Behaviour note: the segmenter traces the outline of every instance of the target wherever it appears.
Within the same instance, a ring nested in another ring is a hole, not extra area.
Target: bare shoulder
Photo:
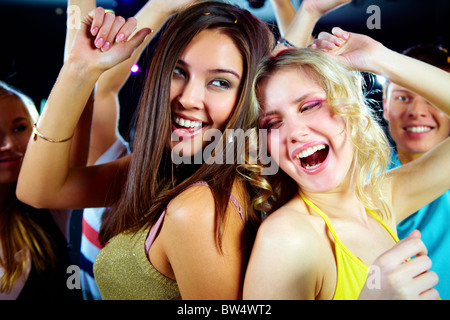
[[[244,289],[244,297],[250,299],[313,299],[317,296],[321,289],[324,271],[324,258],[322,242],[320,236],[309,217],[291,206],[284,206],[271,214],[262,223],[258,231],[247,271]]]
[[[166,217],[171,220],[186,223],[192,223],[196,220],[214,219],[215,206],[213,193],[207,185],[197,184],[187,188],[178,195],[172,200],[167,208]],[[209,212],[212,214],[207,214]]]
[[[258,241],[277,243],[283,247],[288,246],[293,248],[298,252],[305,250],[313,249],[319,242],[319,236],[311,220],[307,215],[303,214],[289,206],[285,206],[270,214],[263,222],[258,231]]]

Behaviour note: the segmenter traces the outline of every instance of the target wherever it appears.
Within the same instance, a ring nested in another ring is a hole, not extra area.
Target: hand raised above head
[[[331,33],[325,32],[320,33],[310,46],[312,48],[318,49],[328,53],[336,59],[350,68],[355,70],[366,71],[371,71],[377,73],[373,68],[372,58],[375,56],[383,56],[383,50],[387,49],[379,42],[366,35],[348,32],[338,27],[334,27]]]
[[[80,29],[77,33],[73,46],[70,52],[69,59],[72,62],[76,62],[82,65],[88,65],[97,69],[104,71],[116,65],[130,57],[135,49],[143,42],[145,38],[152,30],[148,28],[144,28],[132,35],[135,30],[137,23],[135,18],[126,19],[102,8],[98,7],[82,19]]]

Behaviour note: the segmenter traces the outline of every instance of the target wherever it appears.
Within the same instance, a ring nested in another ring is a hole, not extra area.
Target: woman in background
[[[15,194],[17,181],[22,162],[32,130],[33,125],[37,119],[38,113],[31,99],[16,89],[0,81],[0,300],[11,300],[74,299],[76,293],[69,290],[66,283],[68,276],[66,272],[70,264],[66,236],[69,213],[43,209],[39,210],[29,206],[18,200]]]

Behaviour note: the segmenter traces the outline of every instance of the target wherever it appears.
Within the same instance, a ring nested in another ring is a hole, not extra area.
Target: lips
[[[20,164],[22,160],[22,158],[24,157],[16,155],[18,156],[10,156],[0,157],[0,165],[10,166]]]
[[[190,117],[182,116],[179,114],[174,114],[172,121],[172,129],[174,133],[183,139],[191,139],[195,136],[201,133],[207,126],[207,124],[197,119]]]
[[[315,144],[313,145],[309,144],[295,151],[295,158],[298,159],[302,168],[308,171],[315,172],[321,171],[320,166],[326,163],[329,151],[329,146],[325,144]]]

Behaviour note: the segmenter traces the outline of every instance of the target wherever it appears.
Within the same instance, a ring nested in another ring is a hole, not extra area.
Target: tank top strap
[[[329,219],[317,206],[304,196],[304,195],[300,190],[299,192],[300,196],[301,196],[305,203],[313,209],[325,222],[327,226],[335,241],[335,242],[339,242],[339,238],[338,238],[336,233]]]
[[[397,243],[399,240],[397,235],[376,213],[369,209],[366,209],[366,211],[374,217],[377,221],[383,225],[383,226]]]
[[[156,237],[156,236],[159,231],[165,215],[166,211],[165,209],[161,214],[157,221],[151,229],[145,242],[145,251],[147,254],[149,250]],[[243,222],[245,223],[245,219],[244,215],[243,210],[239,202],[236,198],[236,197],[231,194],[230,196],[230,200],[232,201],[236,208]],[[208,186],[208,183],[204,181],[200,181],[190,185],[188,188],[193,187],[191,186],[199,185]],[[171,200],[166,207],[167,208],[170,204],[172,200]]]
[[[308,199],[307,199],[301,191],[298,192],[307,205],[311,207],[316,213],[320,215],[325,222],[335,241],[340,239],[337,236],[337,235],[332,226],[331,222],[327,216],[313,203]],[[371,210],[366,208],[366,212],[367,212],[375,218],[388,232],[397,243],[399,240],[398,236],[396,234],[378,215]]]

